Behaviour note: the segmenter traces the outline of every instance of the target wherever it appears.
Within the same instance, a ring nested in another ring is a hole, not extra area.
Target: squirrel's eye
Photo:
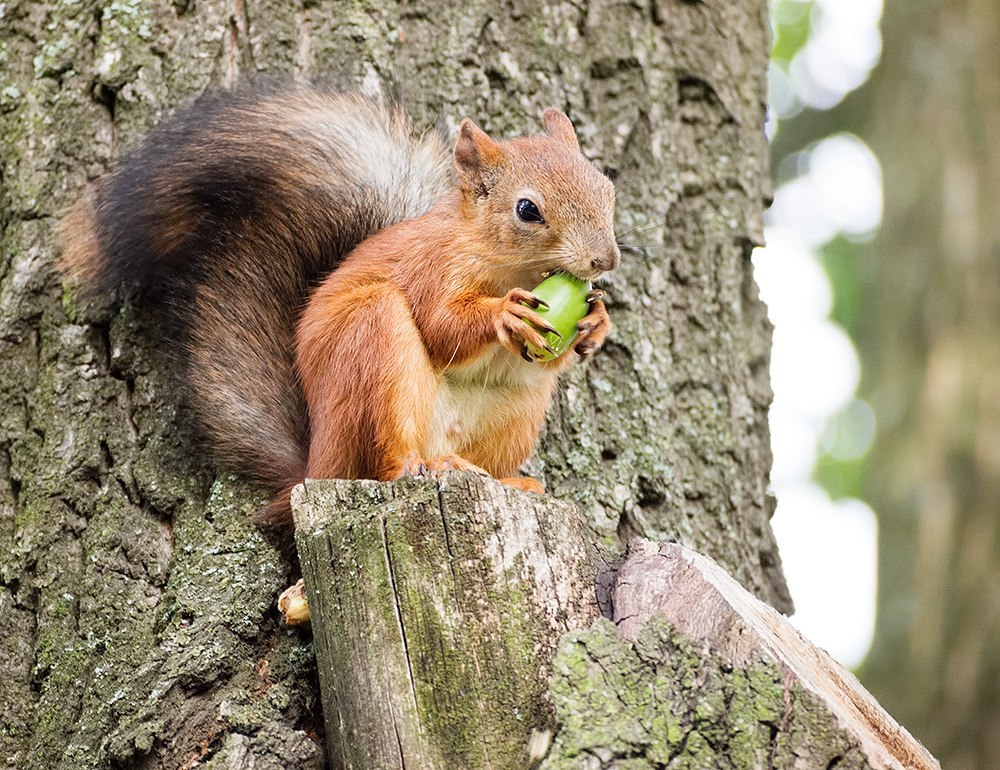
[[[536,204],[532,201],[528,199],[521,199],[517,201],[516,212],[519,219],[525,222],[539,223],[543,223],[544,219],[541,214]]]

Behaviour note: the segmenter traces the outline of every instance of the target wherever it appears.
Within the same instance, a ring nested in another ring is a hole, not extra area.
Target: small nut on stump
[[[297,583],[283,591],[278,600],[278,608],[282,615],[284,623],[288,626],[308,625],[310,621],[309,609],[304,587],[304,582],[301,578]]]

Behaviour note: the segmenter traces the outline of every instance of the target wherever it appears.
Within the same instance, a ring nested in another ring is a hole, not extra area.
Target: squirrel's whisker
[[[662,227],[665,228],[667,225],[665,219],[662,221],[649,222],[642,225],[639,225],[628,230],[617,234],[620,237],[626,237],[630,235],[650,232]]]

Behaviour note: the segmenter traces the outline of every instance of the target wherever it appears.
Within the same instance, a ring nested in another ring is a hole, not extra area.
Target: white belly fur
[[[538,364],[525,361],[497,343],[491,351],[479,357],[476,361],[458,366],[450,366],[441,373],[440,386],[434,409],[426,451],[427,457],[436,457],[451,453],[461,454],[463,447],[474,441],[491,415],[509,405],[525,393],[536,393],[541,388],[547,388],[556,375],[550,370]]]

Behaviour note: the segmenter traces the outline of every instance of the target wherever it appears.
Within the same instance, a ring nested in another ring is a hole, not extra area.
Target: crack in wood
[[[388,577],[393,597],[393,609],[403,649],[407,672],[409,690],[413,700],[414,712],[418,727],[420,727],[420,713],[411,661],[404,624],[402,619],[400,599],[388,539],[387,519],[383,514],[379,519],[383,550]],[[395,715],[393,711],[393,728],[399,741],[399,737]],[[390,710],[392,710],[391,697],[389,701]]]
[[[439,513],[442,523],[446,547],[448,554],[448,565],[453,579],[457,587],[457,577],[454,564],[455,559],[451,544],[451,540],[441,485],[437,485],[437,497]]]

